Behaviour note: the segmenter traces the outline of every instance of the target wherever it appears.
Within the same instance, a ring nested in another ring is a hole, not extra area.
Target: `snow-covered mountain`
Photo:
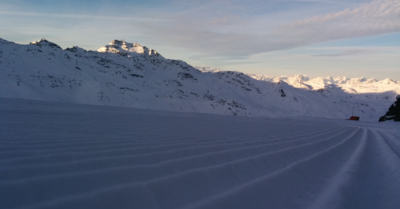
[[[77,47],[63,49],[56,44],[43,39],[26,45],[22,45],[0,39],[0,97],[101,105],[177,111],[240,115],[245,116],[289,117],[304,116],[335,118],[349,118],[354,108],[354,115],[361,116],[361,120],[371,120],[376,121],[379,116],[383,115],[393,101],[396,94],[400,94],[400,82],[388,79],[381,81],[373,79],[351,79],[343,77],[335,78],[310,78],[306,76],[273,77],[269,76],[249,75],[238,72],[216,70],[209,68],[197,69],[182,61],[166,59],[156,51],[135,43],[128,43],[124,41],[115,40],[96,51],[90,51]]]

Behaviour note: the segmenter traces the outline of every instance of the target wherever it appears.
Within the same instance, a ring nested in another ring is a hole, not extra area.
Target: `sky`
[[[193,66],[217,68],[224,70],[231,70],[254,74],[277,76],[292,75],[307,75],[311,77],[340,76],[400,80],[400,0],[249,0],[245,1],[233,0],[120,0],[107,1],[103,0],[71,0],[67,1],[55,0],[0,0],[0,38],[22,44],[26,44],[44,38],[57,44],[63,48],[77,46],[90,50],[95,50],[115,39],[123,39],[127,42],[135,42],[156,50],[166,58],[182,60]]]

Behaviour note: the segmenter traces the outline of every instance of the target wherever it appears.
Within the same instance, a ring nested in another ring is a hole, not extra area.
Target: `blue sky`
[[[139,1],[117,0],[112,1],[92,0],[81,1],[75,0],[64,1],[48,0],[0,0],[0,38],[23,44],[43,38],[47,39],[58,44],[64,48],[76,45],[86,49],[95,50],[115,39],[124,39],[128,42],[136,42],[154,49],[167,58],[183,60],[194,66],[208,66],[225,70],[233,70],[249,73],[271,75],[275,76],[301,74],[313,77],[326,76],[371,77],[379,79],[390,78],[400,81],[400,1],[396,0],[303,0],[297,1],[275,0],[250,0],[246,1],[232,0],[175,0],[167,1],[155,0]]]

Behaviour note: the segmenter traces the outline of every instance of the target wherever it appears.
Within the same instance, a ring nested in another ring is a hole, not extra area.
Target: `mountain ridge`
[[[166,59],[156,51],[136,43],[129,43],[122,40],[115,40],[95,51],[87,50],[77,47],[63,49],[56,44],[45,39],[26,45],[21,45],[1,39],[0,58],[0,97],[27,99],[101,105],[177,111],[235,115],[246,116],[291,117],[305,116],[335,118],[349,118],[353,108],[363,120],[374,120],[383,114],[395,95],[400,93],[400,81],[377,81],[373,79],[355,79],[342,78],[342,83],[338,83],[340,79],[332,79],[310,78],[306,76],[294,76],[280,77],[262,76],[231,71],[214,70],[213,72],[193,67],[181,60]]]
[[[257,80],[261,80],[275,82],[283,81],[289,83],[302,82],[322,80],[330,84],[364,84],[378,82],[384,84],[400,84],[400,81],[394,80],[389,78],[381,79],[383,80],[378,80],[374,78],[367,78],[363,77],[355,78],[349,78],[345,76],[340,76],[334,77],[330,76],[322,77],[309,77],[308,75],[304,75],[300,74],[301,75],[278,76],[272,76],[249,73],[246,74]],[[220,72],[224,70],[218,68],[202,67],[196,66],[195,68],[203,72]]]

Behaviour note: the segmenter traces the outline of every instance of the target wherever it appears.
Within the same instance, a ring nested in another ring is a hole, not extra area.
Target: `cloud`
[[[300,45],[304,45],[340,39],[377,35],[396,32],[400,32],[400,2],[396,0],[377,0],[368,4],[364,4],[352,9],[346,9],[342,11],[318,16],[304,20],[297,21],[277,28],[275,30],[271,35],[281,37],[277,40],[284,41],[290,41],[292,46]]]
[[[264,16],[240,16],[238,11],[242,11],[243,5],[234,6],[236,2],[230,3],[227,1],[217,1],[217,3],[210,3],[205,5],[196,11],[190,10],[191,16],[185,16],[187,11],[170,16],[167,15],[163,17],[169,20],[167,25],[163,23],[149,24],[141,24],[141,27],[151,34],[162,34],[159,39],[178,47],[180,47],[211,56],[226,57],[234,58],[241,57],[246,57],[259,53],[282,50],[324,42],[352,38],[377,35],[396,32],[400,32],[400,1],[396,0],[376,0],[369,3],[346,9],[339,11],[291,22],[286,23],[273,27],[274,22],[266,19],[259,19]],[[206,11],[215,10],[216,5],[224,5],[237,13],[231,13],[227,12],[218,14],[211,13]]]
[[[341,51],[341,52],[335,53],[317,54],[311,56],[318,57],[333,57],[348,56],[359,55],[372,54],[376,54],[380,52],[380,50],[367,48],[368,49],[349,49]]]
[[[153,18],[141,17],[141,18],[129,16],[108,16],[100,15],[80,14],[66,14],[46,13],[25,12],[1,11],[0,11],[0,15],[5,15],[24,16],[39,17],[54,18],[75,19],[81,19],[88,20],[86,19],[106,20],[127,21],[165,21],[161,19]]]
[[[73,40],[68,37],[87,35],[85,44],[93,43],[92,49],[104,45],[103,40],[108,39],[123,38],[134,41],[145,41],[149,43],[179,48],[192,52],[196,52],[199,60],[207,57],[225,59],[245,59],[252,55],[274,51],[284,50],[323,42],[396,32],[400,32],[400,0],[377,0],[349,8],[348,5],[354,5],[354,1],[343,1],[305,0],[297,1],[275,0],[268,1],[250,0],[245,2],[237,0],[176,0],[170,4],[158,7],[132,6],[125,6],[123,14],[119,5],[103,5],[100,10],[90,11],[82,11],[78,14],[55,12],[45,13],[40,10],[18,9],[10,10],[0,9],[0,16],[20,17],[9,21],[0,21],[0,29],[7,28],[7,31],[18,31],[22,34],[35,32],[39,36],[48,37],[49,33],[60,36],[60,40],[66,37],[72,44],[79,44],[78,40]],[[332,7],[331,5],[335,5],[335,12],[312,16],[308,12],[323,11]],[[342,54],[333,54],[325,56],[343,56],[359,52],[342,52]],[[300,8],[296,8],[299,4],[304,5]],[[321,4],[325,5],[321,10]]]

